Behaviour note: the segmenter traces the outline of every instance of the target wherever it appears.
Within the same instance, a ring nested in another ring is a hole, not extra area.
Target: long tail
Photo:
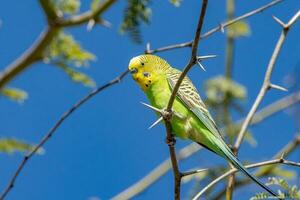
[[[241,163],[237,158],[232,152],[227,145],[225,146],[222,145],[223,148],[221,148],[224,154],[235,167],[241,171],[256,183],[272,195],[277,198],[280,199],[276,193],[271,189],[268,187],[257,178],[251,174],[250,173]]]

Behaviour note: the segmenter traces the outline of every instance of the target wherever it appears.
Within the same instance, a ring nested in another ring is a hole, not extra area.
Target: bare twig
[[[265,5],[247,13],[240,16],[234,19],[220,24],[216,27],[201,35],[200,38],[200,39],[204,39],[213,34],[219,31],[220,31],[224,32],[224,28],[229,26],[239,21],[247,18],[254,15],[259,13],[279,3],[283,1],[284,0],[275,0]],[[146,53],[151,54],[170,50],[179,48],[192,47],[193,40],[188,42],[186,42],[178,44],[171,45],[159,48],[152,50],[146,50]]]
[[[296,91],[296,92],[290,95],[286,96],[267,106],[262,109],[255,114],[250,124],[256,124],[260,122],[271,115],[287,108],[293,105],[298,103],[300,100],[300,91]],[[242,124],[241,123],[244,119],[239,121],[239,124]]]
[[[144,177],[140,180],[125,190],[118,194],[112,198],[113,200],[124,199],[130,199],[142,192],[154,183],[160,178],[168,172],[172,167],[170,157],[156,167]],[[300,90],[288,96],[284,97],[279,100],[268,105],[259,111],[255,114],[251,122],[251,126],[261,122],[271,116],[293,105],[294,105],[300,101]],[[201,149],[202,149],[197,143],[192,143],[178,151],[177,156],[178,161],[185,159],[193,155]],[[240,119],[234,124],[241,124],[245,119]]]
[[[16,180],[23,169],[28,162],[43,145],[48,141],[63,122],[76,110],[86,102],[94,96],[105,89],[115,84],[120,82],[122,78],[126,77],[125,76],[128,72],[128,70],[127,70],[121,74],[114,79],[100,87],[94,90],[80,100],[76,103],[59,118],[59,119],[50,129],[30,153],[25,156],[11,179],[1,195],[0,200],[4,200],[4,199],[9,192],[10,192],[13,187]]]
[[[260,162],[248,165],[244,165],[246,166],[244,167],[248,169],[253,168],[268,165],[279,164],[279,163],[283,164],[288,165],[299,167],[300,167],[300,163],[287,160],[283,158],[279,158],[277,159],[270,160],[268,161]],[[202,194],[203,194],[210,188],[223,179],[230,175],[235,173],[239,171],[238,169],[231,169],[211,182],[202,189],[193,199],[194,200],[196,200],[200,198]]]
[[[172,168],[171,160],[172,159],[168,158],[156,167],[147,175],[137,182],[125,190],[111,198],[113,200],[127,199],[131,199],[146,189],[151,185],[154,183],[165,174]],[[188,158],[200,149],[201,149],[201,146],[195,143],[191,143],[193,144],[187,146],[187,147],[181,149],[177,154],[177,160],[179,161]]]
[[[12,63],[8,66],[6,67],[4,71],[0,73],[0,89],[4,87],[4,85],[8,83],[10,81],[21,72],[27,68],[32,64],[37,61],[40,60],[41,54],[49,43],[50,43],[57,34],[60,28],[48,26],[46,29],[40,36],[34,44],[17,59]]]
[[[238,136],[234,145],[234,149],[238,150],[241,144],[248,126],[250,123],[255,113],[266,93],[270,88],[271,83],[270,79],[271,79],[272,72],[274,68],[277,59],[280,51],[283,45],[287,35],[290,28],[300,16],[300,11],[298,11],[290,20],[286,25],[284,25],[280,36],[277,42],[276,46],[272,55],[269,62],[266,72],[263,84],[257,97],[246,118],[242,125],[241,129],[239,132]]]
[[[234,145],[233,148],[234,153],[237,154],[247,129],[255,113],[263,99],[267,91],[272,88],[277,89],[284,90],[283,87],[272,84],[270,80],[275,64],[283,44],[284,44],[285,39],[290,27],[293,23],[288,22],[289,25],[284,25],[280,36],[278,40],[275,48],[269,62],[266,72],[265,76],[264,81],[256,99],[247,116],[241,127]],[[231,199],[234,183],[234,174],[231,174],[228,181],[227,192],[227,196]],[[290,21],[296,21],[297,18],[293,17]],[[295,16],[299,15],[298,12]]]
[[[182,173],[182,177],[193,175],[199,173],[210,170],[207,168],[203,168],[205,169],[200,169],[184,172]]]
[[[70,19],[62,19],[58,17],[50,2],[46,0],[40,0],[40,3],[47,17],[48,24],[46,29],[41,35],[39,39],[15,61],[5,68],[4,72],[0,72],[0,89],[4,87],[7,83],[13,79],[21,72],[29,67],[33,63],[40,60],[44,51],[50,43],[57,35],[60,29],[69,26],[76,25],[88,22],[91,19],[97,18],[113,4],[117,0],[107,0],[100,5],[96,10],[92,11],[88,11],[85,13],[71,17]]]
[[[88,22],[92,19],[95,19],[93,20],[97,21],[100,15],[116,2],[116,0],[105,0],[97,9],[93,10],[87,11],[84,13],[77,15],[75,15],[71,17],[68,19],[58,20],[56,24],[62,27],[65,27],[77,25],[83,24]]]
[[[202,28],[206,11],[207,4],[208,2],[207,0],[203,0],[201,10],[201,14],[200,14],[198,23],[194,39],[192,43],[192,51],[190,59],[188,63],[185,67],[177,81],[174,87],[170,98],[167,106],[167,110],[170,112],[175,99],[179,88],[184,78],[193,65],[195,65],[197,61],[197,56],[198,46],[200,38],[200,35]]]

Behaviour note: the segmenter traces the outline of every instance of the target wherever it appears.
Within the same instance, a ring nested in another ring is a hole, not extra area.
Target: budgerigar
[[[172,133],[178,137],[184,139],[189,139],[195,142],[228,160],[238,169],[271,194],[276,197],[276,193],[251,174],[248,171],[239,161],[224,141],[215,123],[205,105],[201,99],[197,90],[188,77],[185,77],[179,89],[175,100],[172,109],[174,113],[171,123],[172,129]],[[130,59],[129,68],[133,78],[138,84],[147,96],[152,106],[161,109],[166,108],[172,91],[181,73],[182,72],[172,67],[163,59],[154,55],[141,55]]]

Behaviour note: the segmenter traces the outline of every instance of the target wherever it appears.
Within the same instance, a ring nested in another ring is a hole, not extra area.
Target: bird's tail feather
[[[241,163],[232,152],[226,144],[225,148],[220,149],[224,152],[224,154],[231,162],[235,167],[241,171],[256,183],[268,192],[275,197],[278,197],[278,195],[271,189],[259,180],[258,179],[258,178],[252,175]],[[222,147],[224,147],[223,144]],[[280,199],[279,197],[278,199]]]

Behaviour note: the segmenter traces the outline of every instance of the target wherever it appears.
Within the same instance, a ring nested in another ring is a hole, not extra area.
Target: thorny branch
[[[271,83],[271,76],[277,59],[281,49],[283,45],[287,35],[290,28],[296,21],[299,17],[300,15],[300,11],[299,11],[289,20],[288,24],[284,24],[279,20],[277,18],[273,18],[282,26],[282,31],[269,62],[265,75],[264,81],[256,99],[247,116],[238,134],[237,138],[233,147],[233,151],[236,155],[237,154],[246,132],[247,128],[249,125],[255,113],[263,99],[268,90],[272,88],[275,89],[286,91],[286,89],[280,86]],[[232,194],[234,182],[234,174],[232,174],[229,178],[228,184],[227,188],[231,190],[230,191],[226,190],[228,194]]]
[[[173,169],[174,179],[174,199],[179,200],[180,198],[180,194],[182,173],[179,170],[178,164],[176,156],[175,148],[174,146],[176,141],[172,134],[171,122],[172,114],[172,106],[174,102],[176,95],[181,83],[186,75],[193,65],[195,65],[197,61],[197,53],[200,35],[202,28],[206,11],[208,0],[202,0],[202,2],[201,9],[193,42],[192,46],[192,50],[190,59],[188,63],[181,74],[175,86],[174,87],[170,98],[164,115],[162,115],[163,118],[165,122],[166,128],[166,135],[167,133],[166,139],[169,149],[171,161]]]
[[[172,167],[170,157],[156,167],[144,177],[134,184],[112,198],[112,200],[125,199],[130,199],[144,191],[169,171]],[[282,98],[268,105],[257,112],[255,114],[252,121],[251,120],[251,125],[254,125],[285,109],[300,102],[300,91],[299,91],[292,94]],[[178,161],[184,160],[184,159],[188,158],[193,155],[201,149],[202,149],[197,143],[192,143],[183,148],[178,151],[177,156]],[[239,125],[244,121],[244,117],[243,119],[237,121],[235,124]],[[285,148],[285,152],[290,150],[287,150],[291,147],[288,144],[289,148]],[[279,154],[282,155],[282,153]]]
[[[91,92],[76,103],[59,118],[59,119],[50,129],[44,136],[40,141],[38,145],[28,154],[25,156],[12,177],[7,186],[4,190],[0,197],[0,200],[4,200],[4,199],[14,186],[16,180],[23,169],[28,162],[35,154],[38,150],[40,148],[48,141],[63,122],[76,110],[86,102],[94,96],[100,92],[113,85],[120,82],[126,75],[129,71],[127,69],[126,71],[122,73],[114,79],[107,83],[99,87]]]
[[[12,63],[3,70],[5,71],[0,72],[0,90],[9,82],[13,79],[21,72],[28,68],[35,62],[40,60],[45,49],[50,43],[57,35],[60,30],[65,27],[82,24],[94,19],[99,18],[100,15],[109,8],[112,4],[116,2],[116,0],[106,0],[100,4],[98,8],[93,11],[88,11],[82,14],[76,15],[69,18],[65,19],[59,16],[58,15],[52,4],[50,0],[40,0],[41,7],[42,7],[47,18],[48,25],[37,41],[17,59]]]
[[[40,40],[15,62],[10,65],[0,76],[0,88],[1,88],[18,74],[29,66],[29,65],[38,60],[40,50],[43,50],[51,41],[55,36],[55,32],[60,28],[80,24],[93,20],[109,7],[116,0],[108,0],[103,3],[102,8],[97,9],[93,12],[89,11],[80,15],[71,17],[71,18],[62,20],[56,16],[56,13],[51,10],[51,6],[42,3],[48,2],[44,0],[40,0],[42,6],[45,10],[49,23],[49,25],[44,34],[42,35]],[[40,147],[44,145],[64,120],[89,99],[101,91],[118,82],[127,74],[128,70],[110,82],[95,90],[82,99],[71,108],[71,109],[64,113],[57,123],[53,126],[32,152],[25,156],[8,185],[1,196],[0,200],[3,200],[8,193],[12,188],[18,176],[28,161]],[[178,79],[177,85],[179,89],[180,83],[191,67],[196,63],[197,57],[197,50],[199,39],[203,39],[216,32],[223,29],[231,24],[235,23],[237,21],[253,15],[264,10],[265,9],[282,1],[283,0],[278,0],[274,1],[269,4],[244,15],[225,23],[224,23],[199,37],[206,9],[207,0],[203,0],[201,14],[199,20],[195,38],[192,42],[181,44],[180,47],[191,46],[192,46],[192,54],[189,64],[185,67],[186,72],[182,74],[182,80]],[[174,141],[170,133],[171,140],[169,140],[170,156],[175,158],[176,167],[179,175],[179,191],[177,195],[180,199],[180,181],[183,174],[178,169],[174,145]],[[284,159],[275,159],[263,163],[259,163],[248,166],[249,168],[252,167],[260,166],[269,164],[280,163],[291,165],[299,166],[299,163],[295,163]],[[286,25],[282,23],[281,25],[284,25],[284,37],[290,27],[299,17],[299,11],[297,17],[295,17]],[[173,101],[171,96],[167,111],[171,114],[171,108],[175,98],[177,91],[175,90],[176,86],[174,87],[173,94]],[[153,53],[173,49],[179,47],[174,46],[164,48],[166,49],[149,50],[148,53]],[[281,88],[269,82],[268,88]],[[235,173],[235,171],[230,170],[226,177],[232,173]],[[195,145],[190,145],[184,149],[186,150],[191,149],[190,147]],[[167,126],[167,132],[170,132],[170,127]],[[188,157],[195,152],[193,152],[185,157]],[[167,120],[167,124],[171,125]],[[176,197],[176,190],[175,195]]]
[[[205,39],[209,36],[219,31],[224,32],[224,28],[225,28],[241,20],[245,19],[261,12],[283,1],[284,0],[275,0],[271,2],[270,3],[251,11],[238,17],[233,19],[226,22],[221,23],[220,25],[208,31],[200,36],[200,40]],[[171,50],[179,48],[192,47],[193,40],[188,42],[186,42],[178,44],[171,45],[159,48],[152,50],[149,48],[146,49],[145,53],[152,54],[154,54],[160,52]]]

